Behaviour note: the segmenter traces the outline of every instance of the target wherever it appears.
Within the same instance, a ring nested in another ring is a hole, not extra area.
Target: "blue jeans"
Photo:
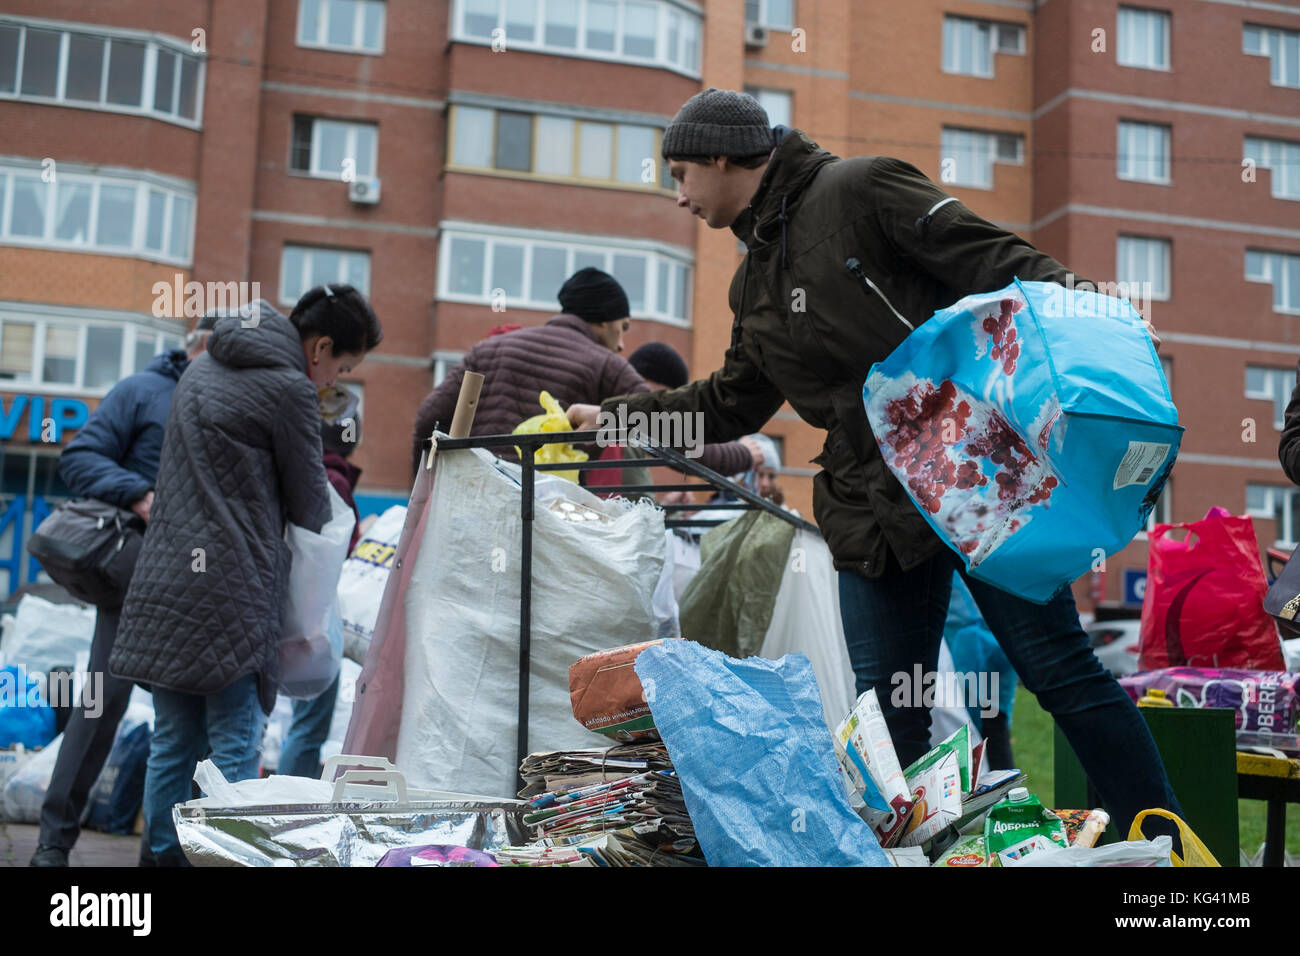
[[[146,840],[159,866],[187,866],[171,815],[173,806],[191,799],[191,783],[198,762],[210,748],[210,758],[230,783],[258,776],[260,749],[267,718],[260,707],[257,676],[250,673],[212,696],[190,694],[154,687],[155,726],[148,760],[144,799]]]
[[[1121,834],[1126,834],[1132,818],[1143,809],[1161,807],[1182,815],[1151,734],[1132,700],[1097,660],[1080,625],[1072,593],[1067,589],[1046,605],[1036,605],[966,575],[956,554],[947,549],[921,565],[903,573],[893,561],[881,578],[867,579],[850,572],[839,573],[841,614],[858,693],[875,688],[901,764],[905,767],[929,750],[930,708],[918,705],[920,696],[896,694],[895,674],[914,682],[914,664],[927,673],[935,672],[955,568],[960,571],[985,620],[1024,685],[1061,727]],[[1151,836],[1177,831],[1151,822],[1144,830]]]
[[[320,748],[328,737],[341,677],[336,677],[332,684],[316,698],[294,701],[292,705],[292,722],[285,738],[276,772],[283,775],[318,778],[321,771]]]

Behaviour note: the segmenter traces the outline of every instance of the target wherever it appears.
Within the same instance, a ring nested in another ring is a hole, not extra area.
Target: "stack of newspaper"
[[[678,778],[661,742],[598,749],[531,754],[520,766],[526,785],[520,796],[531,799],[523,823],[532,828],[538,839],[534,844],[494,852],[502,864],[538,866],[565,865],[630,866],[669,865],[704,866]]]

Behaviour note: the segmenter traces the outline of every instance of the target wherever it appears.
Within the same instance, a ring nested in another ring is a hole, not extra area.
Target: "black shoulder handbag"
[[[1293,553],[1272,582],[1264,598],[1264,610],[1274,618],[1284,639],[1300,637],[1300,592],[1300,559]],[[1271,574],[1279,561],[1284,560],[1284,555],[1270,548],[1268,552],[1268,566]]]
[[[133,512],[95,498],[79,498],[61,504],[39,526],[28,541],[27,548],[53,580],[81,600],[97,606],[116,607],[122,604],[142,544],[145,522]]]

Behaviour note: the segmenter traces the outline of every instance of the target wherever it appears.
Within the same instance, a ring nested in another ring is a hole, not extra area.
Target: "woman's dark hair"
[[[327,336],[333,341],[332,354],[350,353],[361,354],[371,351],[382,341],[382,331],[379,321],[363,295],[350,284],[331,284],[313,287],[299,299],[289,317],[303,341],[318,336]]]

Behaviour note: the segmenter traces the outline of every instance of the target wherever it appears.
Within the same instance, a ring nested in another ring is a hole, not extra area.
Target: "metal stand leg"
[[[520,767],[528,754],[531,628],[531,570],[535,472],[534,467],[535,446],[529,445],[522,448],[521,500],[521,565],[518,715],[517,728],[516,791],[522,790],[524,785]]]

